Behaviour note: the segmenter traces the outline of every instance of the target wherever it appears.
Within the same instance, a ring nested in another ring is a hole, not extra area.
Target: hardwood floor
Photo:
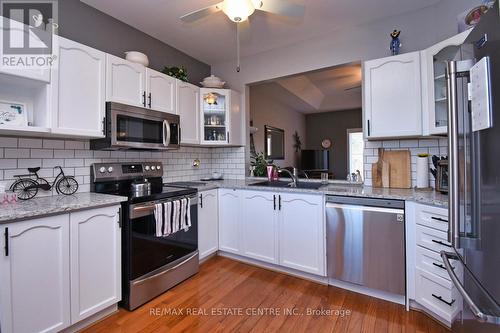
[[[214,257],[203,264],[198,274],[136,310],[132,312],[120,309],[118,313],[107,318],[84,331],[88,333],[183,332],[406,332],[449,332],[446,328],[421,313],[414,311],[406,312],[403,306],[329,286],[323,285],[263,269],[220,257]],[[331,313],[308,313],[308,309],[327,310]]]

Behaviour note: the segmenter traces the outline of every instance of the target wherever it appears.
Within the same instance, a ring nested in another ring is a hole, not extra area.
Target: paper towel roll
[[[428,157],[417,157],[416,172],[416,187],[419,188],[425,188],[429,187],[429,170]]]

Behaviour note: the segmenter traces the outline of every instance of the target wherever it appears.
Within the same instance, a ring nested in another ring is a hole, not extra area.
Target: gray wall
[[[193,58],[182,52],[134,28],[77,0],[60,0],[59,5],[59,34],[64,37],[120,57],[124,57],[124,51],[141,51],[148,55],[151,69],[161,70],[166,66],[184,66],[188,71],[190,82],[196,84],[211,73],[210,66]]]
[[[321,143],[326,137],[332,141],[332,146],[330,149],[330,170],[333,174],[335,179],[345,179],[347,175],[348,162],[347,155],[347,129],[352,128],[362,128],[362,113],[361,109],[354,109],[356,110],[337,111],[324,113],[312,114],[306,116],[306,149],[322,149]]]

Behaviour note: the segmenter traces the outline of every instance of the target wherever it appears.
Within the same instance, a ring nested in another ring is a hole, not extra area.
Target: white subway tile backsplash
[[[212,171],[220,171],[226,179],[245,179],[245,148],[220,148],[184,147],[175,151],[142,152],[134,151],[90,151],[88,141],[41,139],[29,139],[10,137],[0,137],[0,180],[8,185],[12,183],[15,175],[28,173],[26,168],[40,166],[39,175],[52,181],[59,171],[53,167],[61,166],[67,175],[74,175],[80,183],[79,192],[90,191],[90,167],[92,163],[107,162],[137,162],[145,160],[162,162],[164,166],[164,181],[169,182],[182,180],[187,181],[198,180],[211,175]],[[193,167],[193,159],[200,159],[200,167]],[[49,195],[54,194],[41,191],[39,195]]]
[[[378,162],[378,152],[376,148],[383,147],[390,150],[409,150],[411,155],[412,186],[415,186],[416,182],[416,161],[418,154],[426,154],[447,156],[448,146],[448,142],[446,138],[441,139],[423,139],[379,141],[365,141],[364,157],[365,163],[365,185],[370,186],[372,185],[372,176],[371,178],[372,163]],[[429,172],[430,187],[434,187],[435,183],[433,175]],[[429,157],[429,168],[432,168],[432,163]]]

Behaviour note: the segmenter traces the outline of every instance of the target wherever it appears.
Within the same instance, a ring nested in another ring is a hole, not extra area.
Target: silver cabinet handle
[[[459,199],[459,194],[458,190],[459,186],[458,159],[458,140],[457,89],[456,77],[457,69],[457,65],[455,61],[447,62],[446,75],[448,97],[447,101],[448,117],[448,127],[449,131],[448,135],[449,157],[449,225],[448,240],[455,248],[459,248],[459,209],[458,205]]]
[[[447,252],[445,251],[441,251],[440,254],[443,261],[445,267],[453,283],[463,298],[478,321],[488,323],[496,324],[500,324],[500,317],[496,316],[489,315],[482,312],[472,299],[467,293],[464,287],[457,277],[449,260],[450,259],[457,260],[461,259],[454,253]]]

